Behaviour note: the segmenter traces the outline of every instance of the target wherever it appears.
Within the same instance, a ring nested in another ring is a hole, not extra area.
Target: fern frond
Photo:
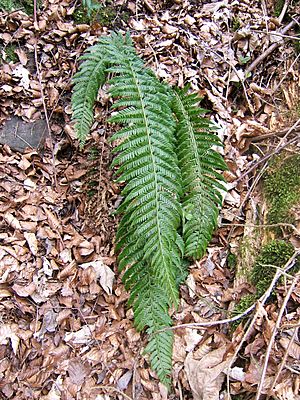
[[[185,244],[185,255],[198,259],[202,257],[211,238],[217,223],[218,212],[222,202],[221,190],[225,190],[222,184],[223,178],[219,172],[227,168],[220,154],[213,149],[213,145],[222,146],[219,138],[213,133],[214,127],[210,121],[202,116],[204,110],[198,107],[199,99],[197,95],[193,94],[187,94],[187,88],[182,90],[176,90],[174,98],[173,107],[177,120],[177,128],[178,158],[183,180],[183,210],[184,214],[183,229],[183,236]]]
[[[117,236],[117,242],[125,245],[119,256],[121,266],[123,257],[128,258],[126,249],[131,243],[139,242],[143,250],[143,260],[150,265],[166,293],[169,305],[178,304],[178,286],[176,282],[176,275],[181,263],[181,255],[177,243],[177,232],[181,219],[181,210],[179,202],[179,195],[181,191],[180,175],[174,151],[174,132],[175,124],[169,104],[169,94],[164,85],[154,78],[152,73],[146,69],[134,49],[125,46],[120,49],[113,51],[111,55],[111,64],[116,63],[118,67],[109,68],[108,71],[117,71],[119,75],[110,80],[111,87],[110,92],[113,97],[122,97],[115,104],[123,107],[126,102],[130,105],[120,111],[109,120],[126,126],[111,138],[123,141],[116,149],[117,155],[113,162],[113,166],[120,166],[118,180],[128,182],[122,194],[126,198],[119,210],[124,214],[119,225]],[[113,54],[117,54],[116,60]],[[136,262],[140,261],[137,257]]]

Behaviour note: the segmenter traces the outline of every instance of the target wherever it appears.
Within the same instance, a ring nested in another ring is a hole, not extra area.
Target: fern
[[[184,216],[183,227],[183,236],[185,244],[185,255],[199,260],[204,254],[213,232],[216,227],[219,208],[222,203],[221,191],[225,190],[224,186],[220,183],[223,179],[222,175],[217,170],[226,170],[226,165],[220,154],[215,151],[212,147],[221,145],[219,138],[212,132],[214,128],[211,122],[200,115],[206,111],[198,107],[199,99],[196,94],[187,94],[188,87],[183,90],[176,89],[173,104],[174,111],[178,120],[176,136],[178,145],[177,149],[180,168],[182,173],[184,194],[182,202]]]
[[[133,307],[136,330],[145,329],[150,338],[145,350],[149,353],[151,365],[163,383],[170,385],[173,333],[163,329],[173,324],[169,314],[170,307],[179,305],[179,286],[186,274],[183,264],[184,251],[187,256],[197,258],[202,256],[214,229],[221,200],[220,192],[222,176],[216,171],[224,169],[225,165],[221,157],[211,147],[221,143],[211,131],[211,124],[199,115],[198,98],[183,91],[173,91],[170,87],[160,82],[137,55],[132,44],[130,37],[113,34],[109,37],[103,38],[82,57],[83,62],[74,79],[74,93],[72,98],[73,116],[76,131],[81,144],[85,141],[93,120],[93,108],[99,87],[105,83],[108,74],[114,76],[108,81],[110,95],[115,101],[112,107],[118,110],[110,121],[123,127],[113,135],[111,140],[119,143],[114,150],[115,156],[112,166],[117,168],[117,181],[126,183],[122,193],[124,200],[117,211],[122,215],[116,235],[116,250],[118,254],[119,270],[124,272],[123,279],[126,289],[130,291],[129,305]],[[178,234],[183,225],[183,238]]]

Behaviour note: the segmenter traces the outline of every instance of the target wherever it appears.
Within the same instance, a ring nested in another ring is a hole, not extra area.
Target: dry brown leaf
[[[16,356],[19,347],[20,339],[17,334],[18,332],[18,325],[16,324],[2,324],[4,325],[0,325],[0,344],[2,345],[11,344],[14,353]]]
[[[200,361],[193,358],[193,353],[189,353],[185,361],[185,369],[189,383],[193,393],[194,400],[219,400],[219,395],[225,376],[224,372],[229,364],[230,362],[230,357],[223,361],[224,356],[227,351],[227,345],[224,345],[219,348],[210,352],[204,356]]]
[[[279,342],[281,345],[285,350],[289,347],[288,354],[295,359],[298,359],[296,360],[300,361],[300,345],[294,342],[290,344],[291,339],[286,337],[283,337],[279,339]]]
[[[86,364],[82,362],[80,358],[74,358],[69,361],[68,366],[68,370],[69,377],[72,383],[78,385],[82,385],[84,382],[90,371],[90,367],[89,369]]]
[[[25,230],[24,235],[24,236],[28,244],[29,248],[31,252],[34,256],[37,256],[38,252],[38,243],[35,234],[31,232],[26,232]]]

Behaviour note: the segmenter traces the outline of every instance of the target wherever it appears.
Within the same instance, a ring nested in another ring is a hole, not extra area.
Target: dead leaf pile
[[[71,78],[78,68],[79,58],[86,47],[96,42],[99,35],[107,34],[111,28],[98,22],[90,25],[74,23],[74,14],[79,5],[71,0],[44,0],[36,19],[19,10],[0,13],[0,124],[14,114],[28,121],[38,120],[47,111],[52,139],[47,138],[42,153],[33,150],[20,154],[3,145],[0,150],[0,299],[0,353],[0,395],[7,399],[67,400],[72,399],[94,400],[125,398],[121,393],[138,400],[193,399],[212,400],[227,396],[226,381],[228,376],[231,395],[255,394],[260,381],[267,348],[277,321],[278,310],[288,290],[290,282],[276,290],[277,299],[264,307],[235,358],[234,354],[248,327],[241,324],[235,329],[227,324],[175,330],[173,384],[173,392],[168,394],[149,368],[148,359],[141,356],[144,345],[143,336],[133,329],[132,312],[125,307],[128,296],[117,273],[114,245],[116,218],[113,213],[122,200],[119,187],[113,182],[113,172],[109,168],[111,156],[108,140],[113,128],[106,126],[108,95],[102,90],[95,108],[95,121],[86,150],[79,151],[70,118]],[[182,287],[180,307],[174,315],[175,324],[207,323],[231,317],[230,304],[254,290],[247,284],[234,285],[234,272],[227,264],[227,254],[238,246],[247,212],[261,202],[259,193],[255,191],[256,165],[262,156],[275,148],[283,137],[295,139],[300,129],[288,130],[298,117],[296,106],[299,102],[299,62],[288,36],[297,35],[295,25],[283,35],[282,30],[290,22],[275,16],[273,1],[231,1],[155,0],[133,1],[117,0],[115,5],[128,13],[128,21],[121,21],[117,28],[130,31],[138,52],[159,77],[174,85],[182,86],[187,83],[203,98],[202,106],[214,111],[213,119],[219,124],[218,134],[225,144],[223,151],[229,170],[225,172],[227,190],[221,215],[222,225],[215,236],[204,259],[192,265],[186,286]],[[281,400],[299,400],[299,337],[295,332],[299,325],[299,282],[288,303],[270,352],[262,392]],[[279,46],[266,57],[259,59],[274,43]],[[297,5],[292,4],[290,12],[298,22]],[[18,58],[16,62],[9,59],[10,48]]]

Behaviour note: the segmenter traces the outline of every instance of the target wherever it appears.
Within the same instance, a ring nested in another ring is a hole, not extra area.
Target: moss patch
[[[286,242],[282,240],[273,240],[268,244],[263,247],[259,255],[251,272],[251,277],[250,275],[251,282],[256,288],[256,297],[258,298],[262,296],[268,288],[276,272],[276,267],[281,268],[285,265],[294,252],[294,248],[291,244]]]
[[[34,1],[32,0],[1,0],[0,5],[0,10],[8,12],[10,12],[13,10],[20,9],[29,15],[33,15],[34,5]],[[38,9],[41,5],[41,0],[38,0],[37,3]]]
[[[15,54],[16,46],[12,44],[11,44],[4,47],[0,46],[0,50],[5,53],[5,57],[3,56],[2,58],[0,55],[0,63],[2,63],[4,61],[8,63],[13,62],[11,63],[15,63],[18,61],[18,57],[16,53]]]
[[[294,253],[294,248],[291,244],[281,240],[272,240],[268,245],[263,246],[250,274],[250,279],[251,283],[256,289],[256,293],[243,296],[234,308],[233,315],[241,314],[245,311],[258,299],[265,293],[271,283],[276,271],[276,267],[283,268],[287,262]],[[289,274],[293,274],[300,270],[300,260],[298,260],[294,266],[289,270]],[[239,322],[235,322],[232,327],[235,329]]]
[[[296,205],[300,200],[300,155],[296,154],[287,158],[283,156],[275,158],[269,167],[268,172],[264,179],[263,186],[264,184],[264,192],[269,209],[268,216],[268,223],[273,224],[283,222],[294,223],[294,217],[291,211],[292,207]]]

